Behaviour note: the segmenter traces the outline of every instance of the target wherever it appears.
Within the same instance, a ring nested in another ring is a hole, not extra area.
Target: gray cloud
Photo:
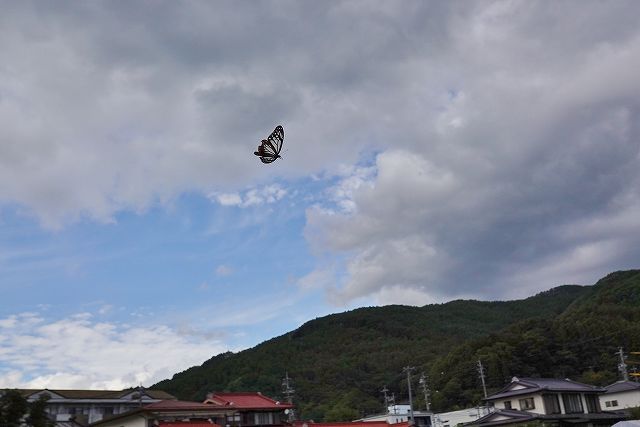
[[[308,211],[307,237],[318,253],[327,251],[345,261],[341,285],[330,292],[340,302],[376,294],[383,303],[401,288],[428,301],[451,296],[481,295],[514,296],[564,281],[589,281],[614,268],[629,266],[638,259],[636,231],[638,212],[638,140],[640,36],[635,20],[640,6],[637,2],[565,2],[557,3],[503,2],[278,2],[238,2],[143,3],[7,3],[0,18],[2,62],[0,69],[0,201],[25,206],[46,225],[56,227],[83,216],[107,222],[120,210],[139,210],[187,191],[230,194],[276,176],[290,181],[313,174],[343,177],[329,197],[340,198],[334,213],[325,206]],[[286,125],[288,158],[272,168],[257,168],[251,152],[277,122]],[[354,165],[372,152],[377,153],[374,173]]]
[[[339,303],[372,296],[382,303],[406,301],[398,289],[406,289],[408,294],[422,293],[423,301],[465,297],[501,298],[522,296],[561,283],[590,283],[610,270],[636,266],[640,244],[632,232],[640,225],[639,129],[638,124],[640,86],[631,71],[640,64],[640,38],[621,9],[600,14],[599,4],[573,15],[570,8],[547,10],[516,2],[484,4],[470,15],[457,16],[450,29],[457,34],[452,54],[447,63],[456,79],[448,87],[446,80],[428,79],[446,93],[433,102],[418,96],[407,99],[414,104],[406,132],[397,137],[409,137],[406,144],[398,143],[376,156],[377,176],[352,194],[353,213],[314,208],[308,212],[307,238],[321,249],[346,257],[344,275],[335,277],[338,284],[329,295]],[[583,39],[573,37],[596,25],[600,30]]]

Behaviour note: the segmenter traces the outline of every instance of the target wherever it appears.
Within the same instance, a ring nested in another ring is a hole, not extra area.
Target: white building
[[[484,399],[495,408],[493,412],[468,425],[484,427],[502,425],[510,425],[537,421],[545,423],[583,425],[610,425],[625,418],[625,415],[602,411],[600,404],[599,395],[604,393],[605,389],[565,379],[533,378],[521,378],[514,377],[509,385],[498,392]]]
[[[355,421],[358,422],[379,422],[383,421],[389,424],[394,424],[408,422],[410,415],[410,406],[406,404],[398,404],[394,405],[388,406],[387,410],[387,414],[372,415]],[[416,427],[429,427],[434,425],[433,420],[434,413],[414,410],[413,415]]]
[[[468,423],[479,419],[480,418],[489,414],[490,408],[486,406],[478,406],[480,407],[469,408],[461,410],[434,414],[434,427],[455,427],[456,425]]]
[[[605,387],[605,393],[599,396],[601,407],[606,410],[617,410],[635,407],[640,407],[640,383],[629,381],[619,381]]]
[[[18,391],[29,401],[36,401],[42,396],[47,398],[46,411],[59,427],[71,425],[86,425],[114,415],[124,413],[144,405],[165,400],[175,400],[174,396],[162,391],[144,389],[140,388],[117,391],[103,390],[57,390],[41,389],[35,390],[23,389]]]

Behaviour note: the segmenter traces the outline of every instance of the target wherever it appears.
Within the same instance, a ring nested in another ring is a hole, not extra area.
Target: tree
[[[54,427],[55,423],[50,419],[46,411],[46,403],[49,397],[41,396],[38,399],[28,404],[29,408],[29,414],[26,421],[27,426],[34,427]]]
[[[22,420],[28,411],[28,404],[25,398],[16,390],[5,390],[0,392],[0,425],[4,427],[20,427]]]
[[[46,412],[46,405],[47,397],[42,396],[36,401],[30,402],[16,390],[0,390],[0,426],[5,427],[53,427],[54,423],[49,418]]]

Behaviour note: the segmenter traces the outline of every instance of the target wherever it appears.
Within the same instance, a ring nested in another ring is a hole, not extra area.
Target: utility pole
[[[385,407],[384,410],[388,412],[387,413],[389,412],[389,397],[387,393],[389,391],[385,385],[383,389],[380,391],[383,393],[384,399],[384,403]]]
[[[484,368],[482,364],[480,359],[478,359],[477,364],[477,368],[482,384],[485,399],[487,397],[487,393],[485,381],[485,375]]]
[[[640,365],[640,362],[634,361],[633,362],[634,366],[632,369],[632,373],[629,374],[629,376],[633,377],[634,381],[639,382],[640,378],[640,373],[638,373],[637,365]],[[640,356],[640,352],[639,352],[632,351],[628,353],[635,356]]]
[[[615,354],[619,355],[620,361],[618,365],[618,369],[621,374],[624,381],[628,381],[629,377],[628,374],[626,361],[626,357],[624,354],[622,347],[619,347],[618,352]]]
[[[428,378],[423,372],[419,380],[419,384],[421,385],[424,396],[426,408],[426,412],[430,412],[430,390],[428,384]]]
[[[283,395],[288,403],[293,406],[293,398],[295,391],[291,386],[292,380],[288,376],[288,372],[285,372],[285,377],[282,382]],[[288,412],[288,419],[291,423],[295,420],[294,409],[289,407]]]
[[[407,380],[409,397],[409,425],[413,426],[415,423],[412,404],[412,400],[411,377],[411,372],[416,369],[414,368],[416,367],[407,366],[403,368],[403,372],[406,372],[407,376]]]
[[[389,398],[389,403],[392,408],[393,406],[393,414],[396,415],[398,414],[398,410],[396,405],[395,394],[393,392]]]

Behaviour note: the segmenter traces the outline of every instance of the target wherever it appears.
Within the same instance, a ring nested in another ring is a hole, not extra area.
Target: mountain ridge
[[[428,367],[447,355],[451,350],[475,338],[486,336],[524,319],[557,316],[590,290],[591,286],[562,285],[523,299],[508,301],[457,300],[418,307],[399,305],[376,307],[363,307],[310,320],[294,330],[237,353],[222,353],[153,386],[171,393],[183,399],[200,400],[210,391],[259,391],[276,397],[280,395],[280,382],[286,371],[296,382],[296,402],[302,416],[319,420],[344,420],[382,410],[378,391],[385,385],[398,391],[398,398],[403,399],[402,366],[415,365],[428,372]],[[443,408],[450,404],[443,400]]]

